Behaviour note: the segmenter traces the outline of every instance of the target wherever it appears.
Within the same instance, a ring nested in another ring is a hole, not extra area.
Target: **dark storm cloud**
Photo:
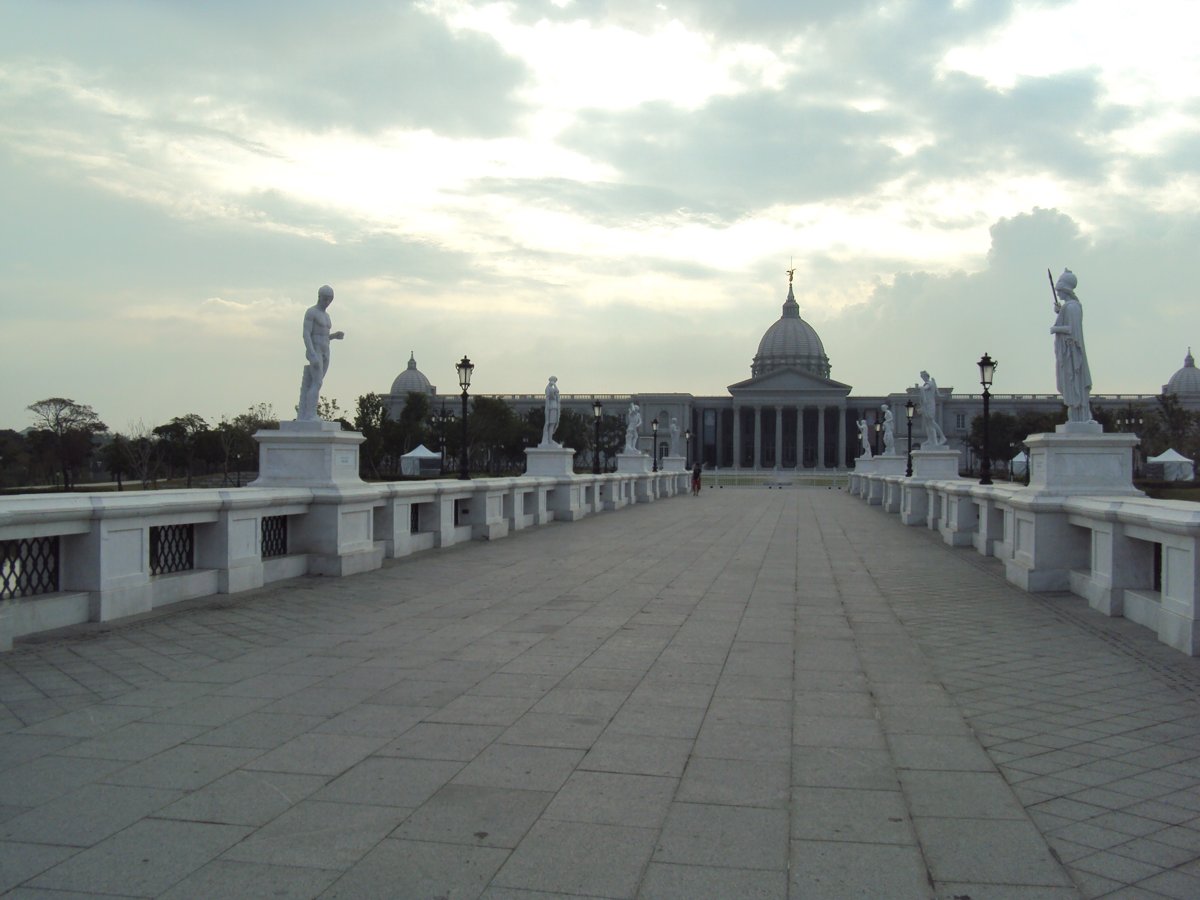
[[[373,132],[389,128],[428,128],[449,136],[493,136],[505,133],[525,110],[513,95],[525,76],[524,67],[483,34],[451,32],[444,23],[407,3],[356,3],[337,8],[329,4],[248,2],[204,4],[36,4],[18,12],[0,40],[0,56],[34,65],[66,58],[82,71],[90,84],[140,96],[167,120],[196,97],[210,97],[213,105],[240,109],[253,118],[291,120],[312,127],[341,127]]]

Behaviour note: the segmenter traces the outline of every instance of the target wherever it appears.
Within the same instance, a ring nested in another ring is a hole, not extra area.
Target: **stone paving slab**
[[[0,658],[0,891],[19,896],[193,896],[543,898],[1035,898],[1200,897],[1200,663],[1161,646],[1147,629],[1097,615],[1072,595],[1028,595],[1006,584],[999,566],[832,489],[715,490],[390,562],[382,570],[345,579],[302,578],[243,595],[188,602],[129,621],[77,627],[27,641]]]

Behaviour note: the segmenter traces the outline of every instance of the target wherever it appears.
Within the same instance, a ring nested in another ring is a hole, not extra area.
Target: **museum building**
[[[866,420],[873,445],[885,403],[893,412],[896,452],[906,452],[906,402],[920,402],[915,387],[881,396],[852,395],[852,387],[832,378],[832,363],[816,330],[802,318],[790,281],[780,317],[764,332],[751,363],[750,378],[728,385],[728,396],[699,396],[683,393],[561,394],[561,404],[590,420],[594,401],[602,401],[605,414],[625,415],[631,402],[639,405],[643,419],[641,448],[649,454],[653,447],[652,420],[658,419],[659,458],[669,455],[669,424],[673,418],[693,436],[686,447],[688,466],[698,459],[707,467],[766,471],[783,470],[833,471],[849,469],[861,452],[856,421]],[[971,421],[983,412],[981,393],[955,393],[951,387],[939,387],[938,419],[951,448],[960,452],[964,469],[973,463],[967,442]],[[1064,409],[1059,394],[990,394],[990,412],[1013,414],[1028,411],[1056,413]],[[437,393],[411,354],[406,370],[398,375],[384,399],[393,418],[399,415],[410,391],[424,392],[437,399]],[[1156,394],[1091,395],[1093,408],[1108,408],[1118,418],[1150,415],[1158,407]],[[1187,409],[1200,410],[1200,376],[1189,347],[1183,366],[1163,386],[1163,392],[1176,394]],[[519,414],[544,405],[543,393],[486,395],[507,401]],[[913,421],[913,446],[918,447],[925,437],[918,415]]]

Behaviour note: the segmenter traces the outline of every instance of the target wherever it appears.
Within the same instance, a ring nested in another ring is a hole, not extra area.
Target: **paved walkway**
[[[88,895],[191,897],[608,898],[947,898],[1200,897],[1200,663],[1161,647],[1146,630],[1091,613],[1077,597],[1027,595],[1006,585],[992,561],[952,548],[834,489],[715,490],[411,558],[343,580],[302,579],[238,597],[220,597],[115,626],[89,626],[0,656],[0,892],[42,898]]]

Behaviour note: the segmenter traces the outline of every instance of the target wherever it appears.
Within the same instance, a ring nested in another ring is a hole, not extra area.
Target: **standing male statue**
[[[318,421],[318,404],[321,388],[330,363],[330,341],[344,339],[344,332],[331,332],[331,319],[326,311],[334,298],[334,291],[328,284],[319,288],[317,303],[306,311],[303,322],[303,339],[305,347],[307,362],[303,372],[299,404],[297,410],[297,421]]]
[[[674,457],[680,457],[684,455],[680,446],[680,431],[677,417],[671,417],[669,430],[670,436],[670,455]]]
[[[936,381],[931,377],[927,371],[922,370],[920,374],[921,382],[916,385],[920,401],[920,409],[926,440],[921,444],[922,449],[930,449],[942,447],[947,444],[946,436],[937,419],[937,405],[938,401]]]
[[[1087,359],[1082,328],[1082,306],[1076,295],[1077,277],[1068,269],[1064,269],[1054,286],[1056,321],[1051,330],[1055,341],[1056,375],[1057,386],[1068,412],[1067,423],[1087,423],[1093,421],[1090,411],[1090,395],[1092,380]]]
[[[632,454],[639,454],[638,442],[642,419],[639,406],[635,402],[631,402],[627,417],[625,453]]]
[[[544,426],[542,440],[538,447],[544,449],[561,448],[562,445],[554,440],[554,434],[559,424],[561,411],[559,390],[556,376],[551,375],[545,391]]]
[[[894,442],[894,417],[887,403],[883,403],[880,407],[883,413],[883,440],[884,448],[881,456],[896,456]]]
[[[861,444],[861,452],[858,459],[872,459],[872,454],[869,437],[869,426],[866,419],[855,420],[858,431]]]

